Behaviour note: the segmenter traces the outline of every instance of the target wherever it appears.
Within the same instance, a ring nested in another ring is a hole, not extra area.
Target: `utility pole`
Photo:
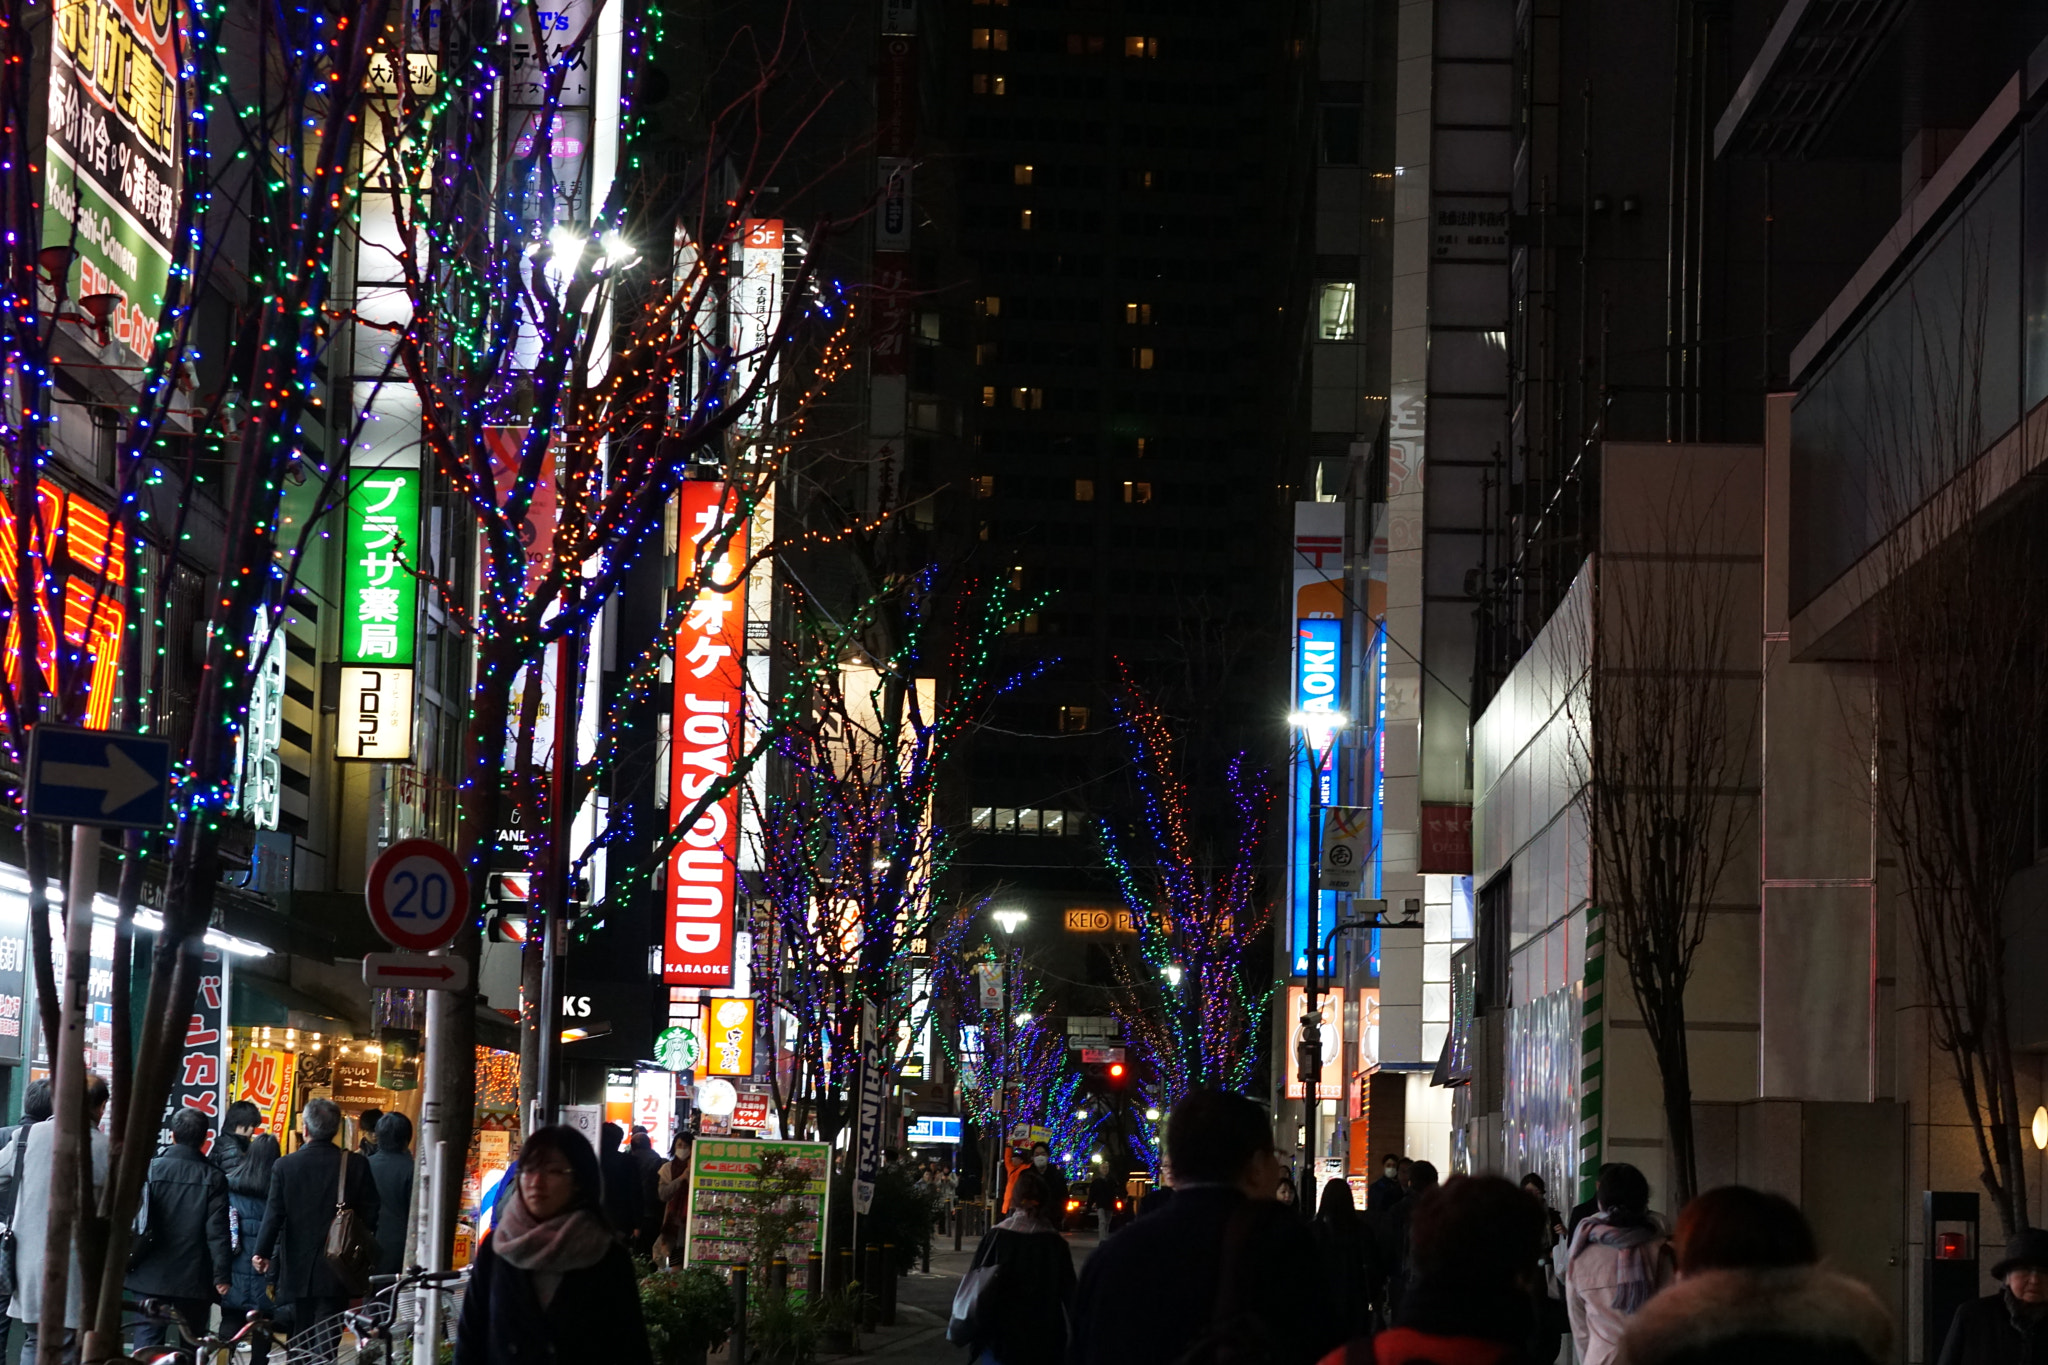
[[[538,1060],[534,1099],[538,1112],[531,1117],[534,1129],[554,1121],[560,1102],[560,1021],[561,963],[566,954],[566,928],[573,885],[571,829],[574,815],[573,780],[576,756],[575,713],[582,656],[577,635],[571,630],[557,642],[552,754],[547,823],[548,854],[541,894],[541,940],[542,958],[538,1007]]]

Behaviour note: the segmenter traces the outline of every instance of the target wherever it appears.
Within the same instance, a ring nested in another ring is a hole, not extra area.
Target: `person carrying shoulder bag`
[[[1013,1212],[984,1236],[973,1263],[980,1281],[970,1303],[960,1305],[948,1334],[950,1339],[967,1346],[974,1365],[1060,1365],[1066,1357],[1076,1282],[1071,1249],[1053,1221],[1057,1207],[1049,1181],[1035,1169],[1018,1172],[1011,1189]]]

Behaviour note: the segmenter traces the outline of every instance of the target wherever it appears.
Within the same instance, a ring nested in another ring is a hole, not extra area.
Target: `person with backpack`
[[[1583,1365],[1610,1365],[1621,1358],[1621,1343],[1630,1318],[1675,1277],[1675,1262],[1662,1220],[1648,1209],[1649,1185],[1640,1170],[1628,1163],[1611,1163],[1601,1169],[1596,1184],[1597,1212],[1581,1221],[1572,1235],[1562,1276],[1577,1360]]]
[[[260,1274],[276,1267],[276,1297],[290,1319],[292,1361],[323,1365],[336,1359],[341,1333],[340,1315],[364,1288],[342,1277],[326,1252],[341,1208],[349,1210],[359,1235],[374,1240],[381,1205],[368,1161],[336,1143],[343,1122],[340,1110],[331,1099],[319,1097],[307,1102],[301,1118],[302,1146],[275,1163],[252,1264]]]
[[[147,1317],[135,1327],[136,1350],[179,1341],[178,1324],[196,1333],[207,1330],[214,1300],[231,1293],[232,1245],[229,1224],[228,1179],[202,1154],[212,1124],[205,1112],[181,1107],[170,1119],[171,1143],[150,1163],[138,1219],[140,1234],[131,1250],[123,1289],[133,1297],[159,1299],[175,1318]]]
[[[1050,1182],[1036,1169],[1021,1171],[1010,1189],[1013,1212],[984,1235],[961,1294],[972,1302],[955,1307],[957,1320],[948,1337],[967,1346],[975,1365],[1060,1365],[1065,1358],[1076,1283],[1071,1248],[1052,1219],[1054,1193]]]

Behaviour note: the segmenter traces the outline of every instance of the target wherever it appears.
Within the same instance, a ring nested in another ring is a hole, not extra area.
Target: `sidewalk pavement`
[[[915,1271],[898,1281],[896,1324],[861,1335],[853,1354],[819,1354],[818,1365],[829,1362],[884,1359],[892,1365],[964,1365],[964,1348],[947,1343],[944,1336],[954,1293],[973,1259],[974,1243],[964,1242],[961,1252],[952,1252],[949,1236],[936,1241],[929,1272]],[[1093,1232],[1070,1234],[1077,1272],[1098,1243]]]

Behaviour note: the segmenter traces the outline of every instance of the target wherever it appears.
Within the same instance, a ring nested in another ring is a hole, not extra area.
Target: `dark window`
[[[1320,112],[1321,134],[1321,162],[1333,166],[1355,166],[1362,163],[1362,106],[1357,104],[1324,104]]]

